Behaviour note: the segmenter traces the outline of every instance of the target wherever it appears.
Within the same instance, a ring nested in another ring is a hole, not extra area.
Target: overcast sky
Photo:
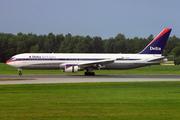
[[[99,36],[104,39],[107,39],[111,37],[115,37],[119,33],[124,34],[126,38],[131,38],[138,37],[147,38],[151,33],[155,37],[165,28],[172,28],[171,36],[175,35],[180,39],[180,0],[1,0],[0,5],[0,32],[16,34],[20,32],[27,34],[28,33],[33,33],[39,35],[44,34],[48,35],[51,31],[54,34],[61,34],[65,35],[70,32],[74,36],[79,35],[84,36],[88,35],[92,37]]]

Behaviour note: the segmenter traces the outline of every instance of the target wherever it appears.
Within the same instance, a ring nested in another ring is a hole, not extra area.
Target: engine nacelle
[[[64,69],[63,72],[70,72],[71,73],[78,72],[78,65],[76,64],[66,64]]]

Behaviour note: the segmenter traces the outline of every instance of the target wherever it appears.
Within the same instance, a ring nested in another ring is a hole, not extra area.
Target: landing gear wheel
[[[96,74],[93,72],[85,72],[84,75],[89,76],[94,76]]]
[[[23,69],[19,68],[18,67],[19,75],[20,77],[22,75],[21,70]]]
[[[94,72],[91,73],[93,77],[95,74]]]
[[[20,76],[23,74],[20,72],[19,75]]]

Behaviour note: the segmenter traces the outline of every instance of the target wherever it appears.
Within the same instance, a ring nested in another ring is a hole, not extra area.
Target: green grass
[[[68,119],[84,119],[88,120],[97,119],[101,120],[108,119],[143,120],[178,120],[180,117],[180,82],[131,82],[127,83],[90,83],[56,84],[39,84],[17,85],[0,85],[0,119],[15,119],[19,120],[32,119],[61,119],[59,120]]]
[[[143,67],[134,69],[126,70],[94,70],[94,71],[97,75],[100,74],[172,74],[176,75],[180,74],[180,66],[172,65],[171,66],[167,65],[153,65],[151,66]],[[25,74],[84,74],[84,71],[80,71],[77,73],[65,73],[60,70],[24,70],[23,68],[22,73]],[[0,63],[0,74],[18,74],[18,72],[17,68],[14,68],[3,63]]]

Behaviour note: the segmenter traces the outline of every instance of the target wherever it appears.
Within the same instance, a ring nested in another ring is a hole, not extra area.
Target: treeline
[[[54,35],[53,33],[49,33],[48,35],[38,35],[30,33],[28,34],[18,33],[17,35],[4,33],[0,33],[0,62],[4,62],[14,55],[21,53],[53,53],[51,52],[58,53],[137,53],[141,51],[145,47],[153,40],[153,35],[151,35],[147,38],[141,38],[135,37],[131,39],[127,38],[122,34],[121,33],[116,35],[116,37],[102,40],[102,38],[100,37],[95,37],[85,36],[87,37],[76,35],[78,36],[73,36],[69,33],[64,36],[63,34]],[[171,37],[170,37],[166,45],[163,55],[174,55],[174,57],[169,59],[174,60],[176,64],[180,64],[180,39],[175,36]]]

